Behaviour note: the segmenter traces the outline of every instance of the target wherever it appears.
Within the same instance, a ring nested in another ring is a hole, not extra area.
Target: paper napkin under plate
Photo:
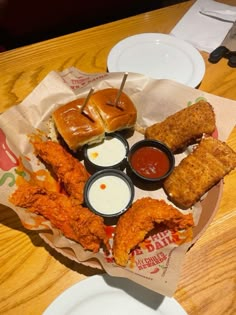
[[[172,30],[170,33],[171,34],[188,42],[198,49],[207,52],[211,52],[221,44],[236,19],[236,6],[232,6],[224,4],[211,0],[197,0],[193,5],[183,17]]]

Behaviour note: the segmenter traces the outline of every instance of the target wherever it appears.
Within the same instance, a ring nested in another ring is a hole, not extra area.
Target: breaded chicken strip
[[[130,252],[143,241],[146,235],[155,227],[155,223],[161,223],[165,224],[167,228],[175,230],[188,228],[194,225],[192,214],[183,215],[183,214],[172,206],[168,204],[163,200],[157,200],[149,197],[145,197],[135,201],[130,209],[119,218],[115,231],[113,250],[113,255],[116,263],[121,266],[126,266],[128,261]]]
[[[205,193],[214,185],[222,179],[229,172],[236,167],[236,153],[225,143],[211,137],[203,139],[194,151],[180,162],[175,168],[171,175],[164,181],[164,187],[171,200],[179,206],[183,208],[187,208],[190,207],[199,200],[201,196]]]
[[[173,152],[182,149],[186,146],[199,138],[201,138],[204,133],[211,135],[214,131],[216,127],[215,120],[215,115],[212,106],[208,103],[204,101],[200,101],[196,103],[183,109],[168,117],[163,121],[155,124],[146,128],[145,133],[145,137],[151,139],[155,139],[165,143]]]
[[[102,218],[92,213],[89,209],[85,208],[80,205],[74,205],[72,200],[68,197],[66,195],[55,192],[51,192],[37,186],[26,184],[19,186],[15,192],[11,195],[10,200],[15,206],[26,208],[32,212],[41,215],[50,221],[54,227],[58,228],[66,237],[79,243],[86,249],[94,252],[98,252],[102,243],[103,243],[108,250],[109,248],[108,238],[105,231],[105,226]]]
[[[83,202],[83,192],[85,183],[89,177],[89,175],[81,162],[75,158],[69,153],[58,143],[52,141],[48,141],[44,142],[40,141],[38,142],[33,142],[36,154],[46,163],[52,166],[52,168],[56,175],[59,181],[63,184],[66,191],[70,196],[78,200],[80,204]]]

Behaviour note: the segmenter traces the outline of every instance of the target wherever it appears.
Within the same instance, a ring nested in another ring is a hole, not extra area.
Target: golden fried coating
[[[164,187],[171,200],[179,206],[183,208],[187,208],[190,207],[200,199],[209,189],[223,178],[229,172],[236,167],[236,153],[225,143],[211,137],[203,139],[194,151],[180,162],[180,163],[174,170],[170,176],[164,181]]]
[[[200,101],[185,108],[168,117],[163,121],[155,124],[146,128],[145,133],[145,137],[151,139],[155,139],[165,143],[173,152],[182,149],[186,146],[199,138],[201,138],[204,133],[211,135],[214,131],[216,127],[215,120],[215,115],[212,106],[208,103],[204,101]]]
[[[50,221],[54,227],[58,228],[65,236],[81,244],[86,249],[94,252],[98,252],[102,243],[103,243],[108,250],[109,248],[108,238],[105,231],[105,226],[102,218],[94,214],[90,210],[79,205],[75,205],[70,198],[63,194],[55,192],[50,192],[45,189],[38,186],[26,183],[23,185],[19,186],[9,199],[14,205],[28,209],[32,212],[41,215]]]
[[[80,204],[83,202],[83,192],[85,183],[90,176],[81,162],[75,158],[68,152],[59,144],[55,142],[51,141],[38,141],[33,143],[35,149],[35,153],[46,163],[52,166],[52,168],[56,175],[59,181],[63,184],[66,191],[70,196],[78,200]]]
[[[193,226],[193,218],[191,214],[184,215],[172,206],[168,204],[163,200],[157,200],[149,197],[145,197],[135,201],[130,209],[119,218],[115,231],[113,250],[113,255],[116,263],[121,266],[126,266],[128,261],[130,252],[143,241],[148,232],[150,232],[155,227],[155,223],[162,223],[172,230],[185,229]]]

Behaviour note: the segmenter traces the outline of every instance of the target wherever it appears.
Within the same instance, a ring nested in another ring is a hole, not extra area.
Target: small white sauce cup
[[[86,145],[84,148],[84,162],[87,169],[92,173],[100,170],[107,169],[124,169],[126,165],[127,157],[129,150],[129,145],[126,139],[119,134],[115,133],[110,133],[112,134],[107,134],[102,142],[94,145]]]
[[[105,217],[109,218],[113,217],[117,217],[124,213],[132,204],[134,196],[134,187],[132,182],[128,176],[120,170],[112,169],[108,169],[99,171],[92,175],[87,182],[85,186],[84,193],[84,197],[85,203],[90,210],[99,215]]]

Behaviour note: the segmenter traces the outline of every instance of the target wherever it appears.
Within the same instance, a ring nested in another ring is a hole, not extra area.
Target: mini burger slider
[[[128,95],[115,88],[105,88],[107,89],[100,90],[94,93],[91,97],[91,103],[95,106],[101,117],[103,121],[106,133],[111,133],[120,130],[131,128],[135,125],[137,117],[137,111],[135,106],[132,101],[128,96]],[[117,97],[119,94],[119,99],[117,102]]]
[[[53,121],[55,125],[58,132],[71,150],[75,151],[81,147],[85,144],[91,144],[101,142],[105,135],[105,130],[103,122],[96,108],[91,104],[90,100],[82,110],[82,108],[86,100],[85,98],[81,98],[73,101],[58,108],[52,115]]]
[[[58,108],[52,115],[53,121],[58,132],[71,150],[76,151],[84,145],[87,144],[92,144],[101,142],[104,138],[106,133],[110,133],[121,130],[134,127],[137,117],[137,111],[131,99],[124,93],[114,88],[107,88],[96,92],[90,96],[87,103],[85,98],[75,100]],[[119,95],[119,99],[117,102],[117,95]],[[86,107],[84,105],[86,101]]]

